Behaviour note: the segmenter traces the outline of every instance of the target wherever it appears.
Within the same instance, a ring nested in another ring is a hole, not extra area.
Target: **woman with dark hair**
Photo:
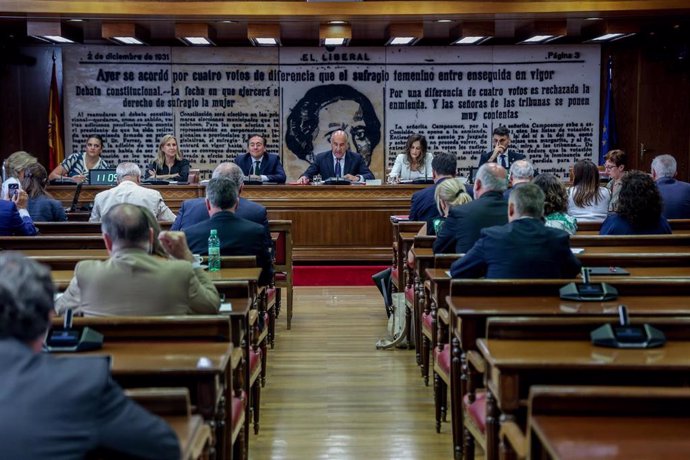
[[[103,145],[103,138],[99,135],[90,135],[87,140],[85,151],[80,153],[74,153],[63,160],[49,175],[49,180],[60,179],[66,176],[76,183],[83,182],[87,184],[89,179],[88,174],[89,170],[94,169],[108,169],[109,165],[101,157]]]
[[[601,221],[605,219],[607,215],[608,206],[610,199],[610,192],[606,188],[599,185],[600,179],[598,168],[591,160],[579,160],[574,167],[574,172],[573,185],[568,191],[568,214],[580,221]]]
[[[24,170],[24,175],[21,181],[21,187],[28,195],[28,200],[27,209],[33,221],[38,222],[43,222],[66,221],[67,218],[61,202],[53,198],[46,190],[46,186],[48,181],[46,169],[40,163],[33,163]]]
[[[152,178],[162,180],[169,180],[183,182],[187,182],[189,174],[190,164],[188,160],[184,159],[175,136],[169,134],[162,137],[159,146],[156,159],[146,168],[145,178]]]
[[[427,153],[427,149],[428,145],[425,136],[418,134],[414,134],[408,137],[405,149],[405,153],[397,155],[394,165],[389,176],[395,180],[412,180],[422,178],[432,179],[432,169],[431,164],[433,156]]]
[[[618,203],[616,212],[608,216],[602,225],[600,231],[600,235],[625,235],[648,234],[672,234],[671,229],[667,221],[662,215],[662,200],[656,184],[650,176],[640,171],[629,171],[622,176]]]
[[[622,150],[616,149],[608,152],[605,157],[605,163],[604,165],[606,174],[609,176],[610,180],[606,186],[611,194],[608,211],[611,212],[615,211],[620,191],[622,177],[624,176],[627,160],[627,154]]]
[[[548,227],[557,228],[565,231],[571,235],[575,234],[577,230],[577,222],[575,218],[567,214],[568,197],[565,187],[562,182],[557,176],[547,173],[542,173],[533,179],[532,183],[541,188],[545,195],[544,212],[545,225]]]

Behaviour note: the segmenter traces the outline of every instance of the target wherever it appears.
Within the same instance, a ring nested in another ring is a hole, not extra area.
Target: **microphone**
[[[73,311],[71,308],[67,308],[65,312],[64,318],[63,321],[63,329],[68,330],[72,329],[73,319]]]
[[[629,318],[628,311],[626,306],[622,304],[621,303],[618,307],[618,311],[620,326],[629,326]]]
[[[586,284],[590,284],[590,272],[589,268],[586,267],[582,267],[582,273],[583,283]]]

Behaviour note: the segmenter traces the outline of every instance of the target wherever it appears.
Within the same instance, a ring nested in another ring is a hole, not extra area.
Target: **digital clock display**
[[[115,170],[116,169],[94,169],[89,171],[89,183],[92,185],[115,185],[117,176]]]

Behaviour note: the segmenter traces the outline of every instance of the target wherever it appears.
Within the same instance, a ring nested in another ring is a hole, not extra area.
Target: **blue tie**
[[[342,173],[341,171],[340,158],[336,159],[335,174],[336,177],[341,177]]]
[[[507,169],[507,161],[506,156],[507,155],[504,154],[500,155],[500,162],[502,167]]]

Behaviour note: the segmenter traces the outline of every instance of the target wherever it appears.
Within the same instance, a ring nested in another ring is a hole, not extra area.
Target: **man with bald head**
[[[195,265],[184,234],[180,232],[161,232],[159,239],[173,260],[151,255],[153,243],[153,231],[145,214],[140,207],[130,204],[119,204],[112,207],[103,218],[101,228],[107,251],[110,257],[106,260],[87,260],[79,262],[75,267],[74,276],[65,292],[56,302],[56,311],[62,314],[68,307],[87,316],[129,316],[207,314],[216,314],[220,304],[219,295],[207,273],[199,265]]]
[[[483,164],[477,171],[473,188],[474,194],[474,200],[466,204],[452,207],[445,222],[438,235],[433,245],[433,253],[466,253],[480,237],[480,232],[483,228],[507,223],[507,201],[502,197],[507,185],[507,174],[505,168],[494,162]]]
[[[209,219],[210,217],[205,202],[205,198],[195,198],[183,202],[178,214],[170,230],[184,230],[191,226]],[[258,203],[239,197],[237,207],[235,211],[236,216],[255,222],[264,226],[269,243],[270,237],[266,208]],[[217,178],[224,177],[230,179],[236,185],[238,197],[243,189],[243,171],[236,163],[225,162],[218,165],[214,170],[212,174],[212,178]]]
[[[315,156],[314,161],[297,181],[303,184],[308,184],[317,173],[325,180],[331,178],[343,178],[353,182],[364,182],[367,180],[373,180],[374,176],[368,167],[363,157],[357,153],[352,152],[348,148],[348,137],[346,132],[342,130],[338,130],[333,133],[331,137],[331,150],[320,153]]]

